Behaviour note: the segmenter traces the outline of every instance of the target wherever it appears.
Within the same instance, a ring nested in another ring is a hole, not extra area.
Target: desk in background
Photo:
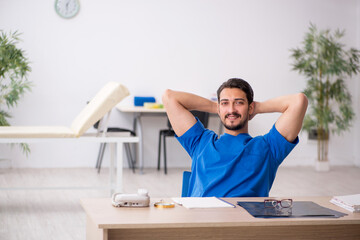
[[[127,113],[131,113],[134,115],[133,128],[139,138],[139,145],[138,150],[137,159],[139,163],[140,172],[142,175],[144,166],[143,143],[144,141],[143,138],[143,130],[141,118],[144,116],[155,116],[166,117],[166,110],[165,108],[157,109],[150,109],[142,107],[136,106],[127,106],[117,105],[116,107],[120,112]],[[220,120],[219,130],[218,133],[221,134],[222,132],[222,124]],[[218,115],[216,114],[210,114],[210,116],[214,116],[218,117]]]
[[[81,204],[85,211],[87,216],[86,231],[88,240],[93,239],[211,239],[314,239],[318,240],[325,239],[360,239],[360,214],[356,213],[351,213],[329,202],[332,197],[295,197],[294,201],[312,201],[322,206],[348,214],[349,215],[341,218],[274,218],[270,219],[256,218],[252,217],[246,210],[236,205],[238,201],[263,201],[264,198],[225,198],[226,201],[235,204],[237,208],[188,209],[178,205],[170,209],[158,209],[152,206],[155,202],[161,199],[151,199],[151,205],[147,208],[116,208],[112,206],[109,198],[103,199],[85,199],[81,200]]]
[[[127,113],[131,113],[134,115],[133,128],[139,138],[139,145],[138,150],[137,159],[139,163],[140,172],[142,175],[144,166],[143,145],[143,129],[141,121],[141,117],[145,115],[150,116],[161,116],[165,117],[166,115],[166,111],[164,108],[160,109],[148,109],[143,107],[131,106],[126,106],[116,105],[117,109],[122,112]]]

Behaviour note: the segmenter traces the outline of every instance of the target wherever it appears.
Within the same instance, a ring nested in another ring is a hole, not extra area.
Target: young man
[[[278,167],[299,141],[297,136],[301,129],[302,123],[307,107],[307,97],[302,93],[274,98],[264,102],[253,102],[253,90],[247,82],[241,79],[233,78],[223,83],[217,91],[218,102],[217,103],[190,93],[166,90],[163,96],[163,102],[167,110],[167,114],[179,141],[191,157],[192,162],[188,196],[199,197],[215,196],[220,197],[268,197]],[[248,134],[248,123],[256,114],[278,112],[282,113],[272,128],[267,134],[253,138]],[[225,128],[225,134],[219,137],[212,131],[204,128],[202,124],[191,114],[190,109],[218,114]]]

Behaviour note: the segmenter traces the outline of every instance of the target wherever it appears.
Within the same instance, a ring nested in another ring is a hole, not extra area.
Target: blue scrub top
[[[248,134],[240,134],[236,136],[224,133],[219,139],[215,132],[204,128],[201,122],[199,121],[180,137],[175,136],[177,139],[192,158],[192,162],[188,196],[195,197],[267,197],[273,183],[278,167],[299,141],[298,137],[291,143],[286,140],[276,129],[275,124],[267,134],[253,138]]]

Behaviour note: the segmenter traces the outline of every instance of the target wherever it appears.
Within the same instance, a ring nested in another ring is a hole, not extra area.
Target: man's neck
[[[248,127],[247,125],[242,128],[238,130],[230,130],[226,128],[225,127],[225,131],[224,132],[231,135],[236,136],[240,134],[247,133],[248,133]]]

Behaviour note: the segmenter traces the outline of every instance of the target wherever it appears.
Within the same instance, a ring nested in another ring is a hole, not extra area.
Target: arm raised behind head
[[[194,117],[190,111],[194,110],[213,113],[217,113],[217,103],[205,98],[189,93],[177,91],[169,90],[169,89],[164,92],[162,99],[164,105],[166,109],[168,117],[173,128],[175,132],[178,136],[182,135],[196,123],[196,121]]]
[[[302,93],[278,97],[262,102],[254,102],[254,113],[250,117],[251,120],[256,114],[263,113],[279,112],[282,113],[281,115],[275,124],[276,128],[283,137],[290,142],[294,141],[298,135],[301,129],[304,117],[307,109],[308,103],[307,97]]]

